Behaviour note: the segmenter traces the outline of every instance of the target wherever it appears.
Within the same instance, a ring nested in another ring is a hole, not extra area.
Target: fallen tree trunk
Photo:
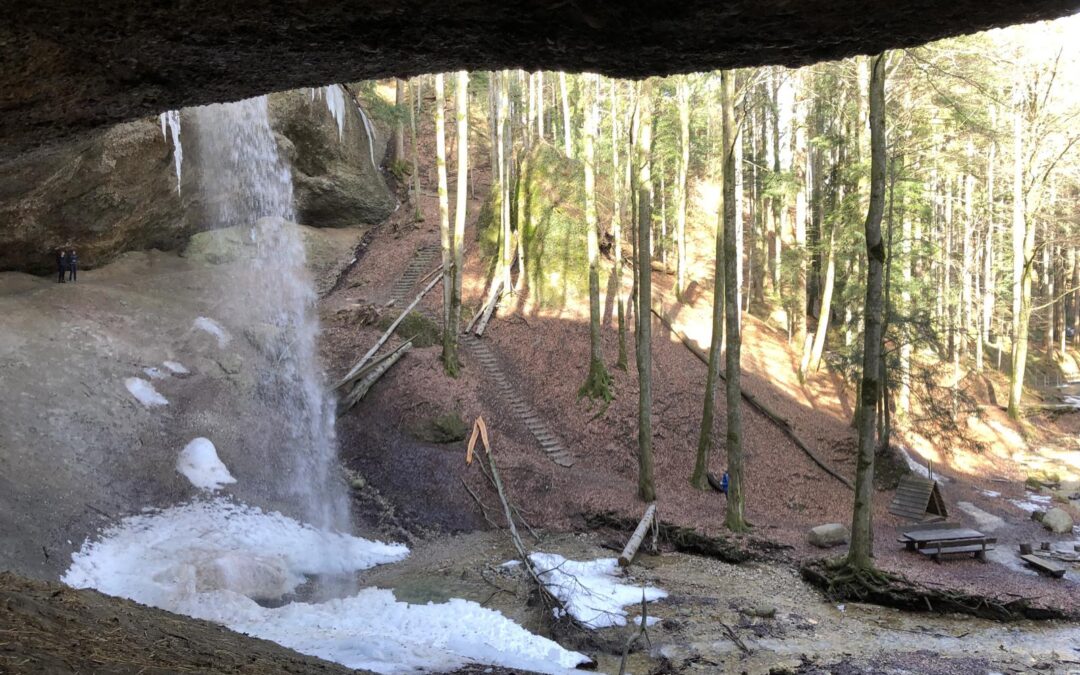
[[[656,503],[651,503],[646,510],[644,515],[635,530],[619,557],[618,561],[619,567],[628,567],[631,563],[647,532],[653,524],[656,510]]]
[[[744,388],[741,392],[742,397],[749,405],[768,419],[776,426],[802,451],[823,470],[850,489],[854,491],[854,486],[851,481],[826,464],[795,432],[788,421],[772,410]],[[660,312],[653,308],[653,313],[667,329],[677,335],[685,346],[700,360],[707,366],[709,361],[707,354],[683,332],[672,325]],[[720,373],[720,378],[725,379],[724,373]]]
[[[429,291],[444,277],[436,276],[415,298],[401,313],[372,347],[353,365],[345,376],[335,385],[335,389],[340,388],[351,380],[355,379],[356,375],[386,341],[396,328]]]
[[[493,304],[494,299],[498,297],[504,281],[500,277],[492,282],[492,286],[489,291],[488,296],[470,321],[466,328],[466,332],[471,332],[480,319],[487,311],[489,306]]]
[[[393,352],[385,357],[362,378],[358,381],[350,392],[340,403],[338,413],[339,417],[352,408],[370,389],[377,380],[393,365],[412,348],[411,338]]]
[[[375,358],[367,363],[347,380],[342,382],[342,388],[350,392],[354,384],[362,379],[374,369],[378,367],[388,358],[393,357],[396,353],[407,345],[411,345],[412,338],[397,346],[389,352],[381,356]]]

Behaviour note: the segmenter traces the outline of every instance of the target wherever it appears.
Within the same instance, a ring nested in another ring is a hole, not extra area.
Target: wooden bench
[[[995,539],[988,538],[982,541],[965,540],[947,541],[940,542],[938,546],[932,547],[923,547],[916,550],[920,553],[940,562],[941,555],[964,554],[973,554],[976,559],[985,561],[985,555],[987,550],[994,550]],[[968,541],[973,541],[973,543],[963,543]]]
[[[924,527],[918,530],[906,532],[897,540],[904,544],[908,550],[916,551],[939,562],[942,555],[959,554],[974,554],[977,559],[984,560],[986,551],[993,550],[996,538],[988,537],[976,530],[959,527]]]
[[[1062,578],[1065,574],[1067,570],[1065,566],[1051,560],[1032,554],[1020,556],[1022,560],[1042,574],[1056,578]]]

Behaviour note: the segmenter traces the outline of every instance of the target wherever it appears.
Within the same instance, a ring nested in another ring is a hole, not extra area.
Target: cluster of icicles
[[[344,130],[346,93],[341,85],[334,84],[310,89],[311,102],[320,99],[325,101],[327,108],[337,125],[340,141],[343,137]],[[180,111],[172,110],[159,114],[163,138],[167,144],[170,135],[172,140],[174,163],[178,196],[181,192],[181,175],[183,152],[180,135]],[[374,141],[375,135],[373,125],[363,108],[357,103],[357,109],[363,122],[368,141],[369,157],[372,167],[377,169],[374,154]]]

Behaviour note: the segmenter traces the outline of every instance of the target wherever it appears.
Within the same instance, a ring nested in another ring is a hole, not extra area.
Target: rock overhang
[[[148,4],[117,0],[40,0],[6,4],[0,14],[0,161],[77,133],[181,107],[231,100],[304,86],[461,69],[516,68],[598,72],[614,76],[635,77],[768,64],[791,66],[918,44],[944,37],[1011,24],[1058,17],[1080,9],[1078,0],[689,0],[677,3],[654,0],[442,0],[436,3],[413,0],[336,0],[275,2],[190,0]]]

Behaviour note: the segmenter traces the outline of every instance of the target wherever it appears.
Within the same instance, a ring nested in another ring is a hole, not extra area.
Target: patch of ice
[[[661,589],[653,587],[639,587],[620,583],[616,558],[608,558],[589,561],[573,561],[556,554],[532,553],[530,558],[547,590],[560,600],[571,615],[585,626],[593,629],[614,626],[624,626],[627,622],[627,614],[624,607],[641,603],[643,594],[647,602],[665,597],[667,593]]]
[[[997,491],[987,490],[979,490],[983,495],[990,498],[997,498],[1001,496],[1001,493]]]
[[[1061,398],[1065,404],[1070,405],[1077,409],[1080,409],[1080,396],[1074,395],[1065,395]]]
[[[156,367],[148,367],[143,369],[143,371],[146,375],[152,379],[164,379],[168,375]]]
[[[166,360],[162,365],[167,369],[174,374],[188,374],[190,371],[182,364],[176,361]]]
[[[204,331],[216,337],[219,347],[224,348],[232,338],[215,320],[205,317],[198,317],[194,322],[194,327]]]
[[[660,621],[659,617],[652,616],[648,616],[646,619],[646,626],[652,626]],[[639,614],[633,617],[633,624],[640,627],[642,618]]]
[[[188,443],[178,456],[176,467],[177,471],[184,475],[196,488],[213,491],[220,489],[223,485],[236,483],[236,479],[231,474],[226,466],[220,459],[212,442],[205,438],[199,437]]]
[[[130,393],[146,407],[151,407],[168,405],[168,401],[158,392],[149,381],[136,377],[131,377],[124,380],[125,386]]]
[[[521,560],[509,560],[499,565],[499,567],[509,569],[515,568],[521,565]]]
[[[1013,499],[1007,500],[1012,504],[1029,513],[1042,510],[1051,503],[1052,498],[1048,495],[1029,495],[1026,500]]]
[[[530,633],[497,612],[458,598],[443,604],[412,605],[396,601],[391,590],[369,588],[349,597],[316,604],[295,602],[274,608],[261,607],[255,600],[274,600],[294,591],[310,574],[348,574],[377,565],[397,562],[408,555],[408,548],[315,529],[284,516],[215,497],[129,518],[106,530],[97,542],[86,541],[62,580],[75,587],[88,587],[171,611],[224,624],[230,628],[351,667],[391,673],[452,669],[475,662],[546,673],[565,673],[588,658]]]

